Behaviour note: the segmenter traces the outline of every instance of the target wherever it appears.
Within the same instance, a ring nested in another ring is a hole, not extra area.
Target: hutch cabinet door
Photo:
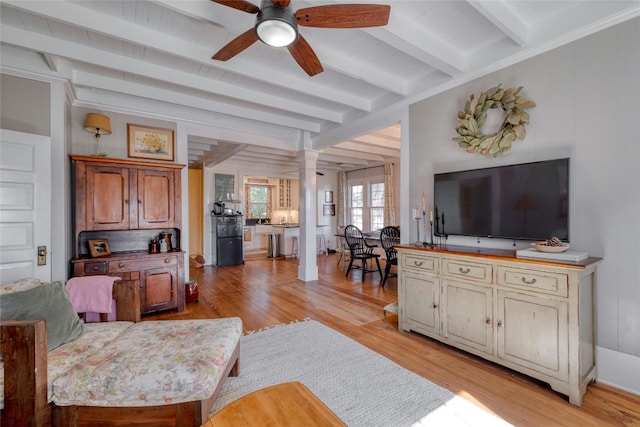
[[[498,290],[497,346],[498,356],[507,361],[564,381],[568,381],[569,351],[568,320],[568,306],[567,302],[513,292]]]
[[[86,215],[87,230],[110,230],[129,229],[131,215],[130,202],[131,178],[135,179],[135,176],[131,177],[131,172],[128,167],[93,165],[88,165],[86,177],[86,200],[77,200],[77,203],[84,203]]]
[[[176,268],[169,267],[144,270],[141,273],[141,283],[142,287],[141,298],[142,312],[146,313],[165,309],[178,307],[178,276]]]
[[[442,335],[457,344],[479,350],[490,355],[493,354],[493,288],[477,284],[451,280],[443,280],[442,305],[442,320],[443,328]]]
[[[175,224],[175,214],[174,210],[176,193],[175,185],[174,172],[170,170],[139,169],[137,173],[138,213],[138,228],[142,229],[159,228],[172,228]]]

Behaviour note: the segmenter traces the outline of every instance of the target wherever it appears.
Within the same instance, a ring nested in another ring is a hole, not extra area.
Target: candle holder
[[[430,245],[433,249],[434,246],[433,233],[433,221],[430,221]]]
[[[427,223],[426,210],[423,210],[422,214],[424,219],[424,234],[423,245],[425,246],[430,245],[428,246],[432,247],[434,246],[433,237],[433,220],[432,215],[430,212],[429,222],[429,226],[430,230],[429,235],[430,235],[430,239],[427,243]]]
[[[421,217],[420,219],[419,211],[416,209],[414,209],[414,219],[416,222],[416,227],[417,233],[416,244],[420,244],[421,243],[420,238],[420,228],[419,224]]]

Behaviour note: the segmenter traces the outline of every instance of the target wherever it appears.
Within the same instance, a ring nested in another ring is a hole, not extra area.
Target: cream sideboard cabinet
[[[596,377],[595,352],[594,299],[598,258],[592,258],[579,262],[558,262],[551,260],[534,260],[515,258],[515,251],[454,247],[438,249],[399,245],[399,281],[398,294],[400,330],[417,332],[546,382],[556,391],[568,396],[571,403],[580,407],[587,385]]]

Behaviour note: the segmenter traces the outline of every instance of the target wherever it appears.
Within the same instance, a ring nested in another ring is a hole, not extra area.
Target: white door
[[[51,152],[51,139],[48,137],[0,129],[0,283],[7,283],[22,278],[31,277],[46,281],[51,281],[51,257],[48,253],[51,246],[51,168],[50,164]],[[39,260],[38,250],[43,248],[46,255]]]

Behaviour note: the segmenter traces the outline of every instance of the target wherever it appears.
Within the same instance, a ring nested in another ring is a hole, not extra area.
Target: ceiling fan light
[[[259,22],[256,26],[256,32],[259,39],[270,46],[279,47],[287,46],[294,42],[297,36],[296,30],[287,22],[279,20],[272,19]]]
[[[284,47],[293,43],[296,39],[298,35],[297,28],[297,20],[289,7],[283,7],[276,5],[270,0],[263,0],[261,4],[261,8],[256,17],[255,32],[258,38],[266,44],[275,47]]]

